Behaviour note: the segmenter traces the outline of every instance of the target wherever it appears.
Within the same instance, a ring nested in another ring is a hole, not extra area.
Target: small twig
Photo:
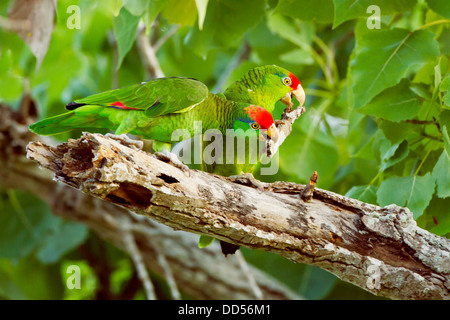
[[[104,216],[105,222],[120,228],[123,234],[123,240],[126,249],[134,263],[138,276],[142,283],[144,287],[148,300],[156,300],[156,296],[155,292],[154,287],[151,281],[146,268],[141,254],[136,244],[135,239],[133,235],[133,231],[132,224],[126,218],[119,221],[112,216]]]
[[[282,115],[281,120],[276,121],[276,126],[279,132],[279,137],[277,142],[275,143],[270,139],[267,140],[266,147],[266,154],[268,157],[272,157],[290,134],[292,130],[293,123],[306,111],[305,107],[300,107],[294,110],[288,111],[293,106],[288,106],[285,111]]]
[[[0,16],[0,26],[1,28],[13,31],[23,31],[30,30],[31,28],[31,21],[28,19],[20,19],[22,20],[16,19],[9,19],[2,16]]]
[[[163,270],[165,278],[169,287],[171,294],[172,298],[176,300],[180,300],[181,299],[181,295],[177,285],[171,268],[168,262],[164,253],[160,250],[158,245],[155,244],[154,247],[156,249],[157,259],[159,264]]]
[[[131,231],[124,231],[123,238],[124,236],[124,242],[128,252],[130,255],[135,265],[136,270],[141,281],[144,287],[148,300],[156,300],[156,296],[154,288],[142,258]]]
[[[305,188],[300,195],[300,198],[304,201],[309,202],[313,197],[314,190],[317,182],[318,180],[318,174],[315,170]]]
[[[164,74],[161,68],[156,56],[156,52],[150,43],[145,31],[146,29],[145,25],[141,20],[138,25],[137,44],[138,48],[142,59],[145,66],[149,73],[151,78],[155,78],[164,77]]]
[[[248,265],[240,250],[238,250],[235,255],[240,267],[243,271],[248,280],[249,285],[253,292],[254,292],[256,299],[261,300],[265,299],[264,298],[263,294],[255,279],[255,278]]]
[[[155,53],[158,52],[158,51],[166,41],[172,37],[178,30],[180,26],[181,25],[175,24],[177,25],[174,25],[163,35],[157,40],[153,46],[152,46]]]

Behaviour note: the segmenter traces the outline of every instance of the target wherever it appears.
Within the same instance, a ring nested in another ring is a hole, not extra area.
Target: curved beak
[[[302,107],[305,101],[306,97],[305,91],[304,91],[303,87],[299,84],[296,89],[289,92],[281,99],[279,100],[289,107],[292,107],[293,104],[291,98],[292,100],[292,96],[295,96],[299,103],[299,107]]]
[[[303,87],[299,84],[296,90],[293,90],[292,93],[299,102],[299,106],[302,107],[305,101],[306,97],[305,91],[304,91]]]
[[[278,130],[275,125],[275,123],[274,123],[267,129],[266,134],[268,137],[269,138],[275,143],[277,142],[279,138],[279,134]]]

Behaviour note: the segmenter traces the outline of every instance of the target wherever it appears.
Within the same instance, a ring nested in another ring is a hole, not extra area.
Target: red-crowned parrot
[[[204,84],[194,79],[173,77],[155,79],[150,81],[97,94],[70,102],[66,107],[69,112],[42,120],[30,126],[30,130],[39,135],[50,135],[83,128],[105,128],[113,131],[117,134],[131,133],[154,141],[153,147],[155,151],[168,152],[174,143],[172,133],[177,129],[186,130],[190,138],[199,133],[194,123],[201,121],[201,134],[211,129],[215,129],[225,136],[229,130],[245,137],[251,136],[276,140],[278,133],[272,116],[277,100],[291,106],[291,97],[295,96],[301,107],[305,100],[305,94],[299,80],[289,71],[277,66],[263,66],[252,69],[221,94],[212,94]],[[201,167],[210,172],[225,175],[238,174],[252,171],[256,163],[206,165]],[[209,239],[201,245],[206,245]]]

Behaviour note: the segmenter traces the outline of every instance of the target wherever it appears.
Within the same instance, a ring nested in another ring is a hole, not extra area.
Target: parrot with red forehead
[[[271,114],[265,109],[245,102],[231,101],[219,96],[210,93],[205,85],[196,79],[172,77],[155,79],[147,82],[108,91],[77,100],[66,105],[69,112],[42,120],[29,126],[32,132],[41,135],[52,135],[76,129],[104,128],[114,131],[117,135],[130,133],[146,139],[153,139],[155,151],[170,151],[171,145],[180,141],[173,141],[172,134],[176,129],[183,129],[191,136],[202,133],[210,129],[214,129],[224,134],[235,128],[244,128],[241,134],[259,136],[264,130],[264,138],[277,138],[277,131]],[[201,121],[201,132],[195,132],[195,121]]]
[[[293,95],[298,101],[301,108],[305,101],[305,92],[300,82],[297,77],[287,70],[275,65],[267,65],[254,68],[250,70],[225,90],[224,95],[228,100],[244,102],[261,106],[273,114],[276,102],[280,101],[291,107],[291,99]]]
[[[104,128],[114,131],[117,135],[129,133],[154,140],[154,151],[170,151],[174,143],[172,133],[177,129],[185,129],[192,137],[195,133],[195,121],[202,121],[202,133],[210,129],[215,129],[224,134],[230,129],[246,136],[253,135],[263,139],[277,139],[278,133],[272,116],[277,100],[291,106],[291,97],[295,96],[302,106],[305,100],[305,94],[299,80],[290,72],[278,66],[262,66],[250,70],[221,94],[212,94],[204,84],[195,79],[174,77],[160,78],[134,85],[104,92],[76,100],[66,105],[69,112],[42,120],[30,126],[30,130],[36,134],[45,135],[57,134],[75,129]],[[228,166],[222,173],[219,165],[207,171],[228,175],[251,171],[254,166],[246,168]]]
[[[272,115],[275,109],[276,102],[280,101],[291,107],[293,95],[302,107],[305,100],[305,93],[298,79],[290,72],[278,66],[262,66],[250,70],[222,93],[212,94],[203,83],[195,79],[174,77],[153,79],[147,82],[104,92],[76,100],[66,105],[68,112],[39,121],[29,127],[32,132],[41,135],[52,135],[76,129],[107,128],[119,135],[130,133],[153,141],[153,149],[159,153],[164,152],[173,163],[179,159],[169,152],[179,140],[174,141],[172,133],[178,129],[186,130],[188,139],[199,133],[203,134],[212,129],[225,136],[231,135],[238,138],[256,137],[261,140],[270,139],[277,141],[278,132]],[[257,162],[248,160],[248,151],[245,152],[242,164],[236,161],[206,164],[202,157],[202,170],[227,176],[244,172],[252,172]],[[221,242],[224,254],[234,253],[239,246],[230,244],[228,248]],[[213,238],[204,235],[200,241],[200,246],[204,247],[212,242]],[[196,130],[196,124],[201,121],[201,131]],[[246,139],[245,150],[250,150],[249,145]]]

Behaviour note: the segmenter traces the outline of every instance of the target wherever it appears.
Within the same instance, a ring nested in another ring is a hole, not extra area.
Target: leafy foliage
[[[37,100],[41,117],[62,113],[66,102],[94,93],[147,80],[150,74],[142,60],[136,42],[136,31],[139,20],[143,21],[152,44],[158,44],[157,58],[166,76],[196,77],[215,91],[220,91],[250,68],[258,65],[277,64],[293,72],[300,79],[307,95],[307,111],[295,124],[295,129],[280,149],[280,170],[276,175],[257,177],[266,181],[285,180],[306,183],[314,169],[319,173],[318,186],[364,201],[384,206],[393,203],[410,208],[420,226],[442,236],[450,236],[450,19],[449,0],[355,0],[323,0],[317,1],[295,0],[162,0],[116,1],[59,0],[56,9],[56,23],[48,50],[39,69],[40,60],[14,30],[0,29],[0,99],[16,107],[24,88],[24,80],[28,78],[33,98]],[[71,297],[62,284],[49,270],[62,268],[77,251],[73,251],[87,236],[85,228],[55,219],[38,199],[10,190],[4,192],[0,217],[0,296],[8,298]],[[315,268],[294,265],[278,257],[246,250],[245,254],[251,262],[272,274],[309,298],[342,297],[357,297],[359,293],[339,285],[336,279]],[[42,292],[31,292],[25,288],[21,276],[31,264],[42,278]],[[78,5],[81,11],[81,29],[67,29],[69,5]],[[369,5],[378,5],[381,15],[381,29],[369,29],[367,23]],[[92,286],[76,298],[92,298],[99,284],[91,280]],[[0,15],[6,17],[14,0],[0,2]],[[53,291],[49,290],[51,283],[59,283]],[[58,138],[67,139],[66,133]]]

